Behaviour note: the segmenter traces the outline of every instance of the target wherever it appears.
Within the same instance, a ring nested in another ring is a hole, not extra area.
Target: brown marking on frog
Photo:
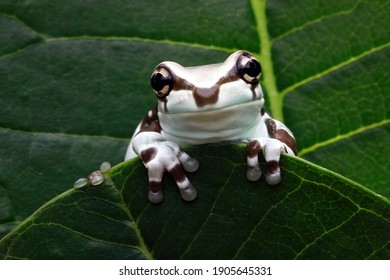
[[[162,64],[162,66],[170,70],[172,74],[174,81],[173,85],[173,89],[177,91],[182,90],[191,90],[196,104],[198,107],[202,107],[208,105],[214,104],[218,102],[220,87],[224,84],[236,81],[240,79],[240,77],[238,73],[236,64],[233,65],[232,68],[213,85],[210,87],[197,87],[185,79],[177,75],[171,71],[167,65]],[[255,90],[258,85],[258,81],[257,81],[251,85],[251,90],[253,94],[253,99],[256,100],[256,94]],[[164,101],[166,106],[167,99],[165,98],[163,99],[159,99]],[[243,54],[247,54],[244,51]]]
[[[144,118],[141,123],[140,130],[139,132],[145,132],[145,131],[161,133],[161,127],[159,122],[157,104],[153,109],[149,111],[149,112]]]
[[[293,151],[295,155],[297,154],[296,143],[295,139],[285,130],[283,129],[277,129],[277,127],[276,123],[273,119],[269,118],[265,120],[265,125],[266,125],[269,136],[269,137],[274,138],[284,143]]]
[[[256,140],[252,140],[254,141],[249,142],[247,146],[247,156],[251,158],[252,158],[258,155],[261,150],[261,148],[260,143]]]
[[[149,148],[142,151],[141,150],[140,156],[142,160],[145,164],[149,162],[154,159],[157,153],[157,149],[155,148]]]
[[[148,185],[149,190],[153,192],[153,193],[157,193],[161,191],[162,191],[162,185],[161,181],[157,182],[159,181],[149,181],[149,187]]]
[[[279,166],[279,161],[273,160],[272,161],[268,161],[266,164],[267,166],[266,173],[270,174],[274,173],[278,171],[280,167]]]
[[[283,129],[279,129],[275,131],[274,139],[275,138],[284,143],[294,152],[294,155],[298,154],[297,153],[296,143],[295,139],[285,130]]]

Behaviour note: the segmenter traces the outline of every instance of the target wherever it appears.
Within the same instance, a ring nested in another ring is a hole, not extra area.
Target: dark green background
[[[1,0],[0,6],[0,233],[2,237],[22,222],[39,207],[69,189],[77,178],[86,176],[103,161],[107,160],[114,164],[121,162],[129,139],[137,123],[155,102],[155,97],[150,89],[149,78],[154,66],[164,60],[174,60],[184,65],[198,65],[220,62],[236,49],[247,49],[259,58],[263,67],[263,87],[267,97],[266,106],[276,118],[285,122],[297,138],[300,157],[334,171],[386,197],[390,197],[389,178],[390,136],[389,116],[389,49],[390,3],[384,0],[361,1],[261,1],[105,1],[11,1]],[[15,254],[17,258],[39,258],[38,252],[44,252],[38,239],[51,239],[54,235],[49,228],[45,237],[27,238],[26,246],[31,247],[31,255]],[[374,255],[360,253],[354,258],[389,258],[389,253]],[[304,166],[307,162],[298,169],[293,169],[299,178],[306,178]],[[388,234],[384,231],[378,235],[378,240],[389,240]],[[325,258],[343,257],[343,254],[319,254]],[[388,205],[386,201],[379,197],[372,205]],[[50,218],[66,220],[61,211]],[[132,255],[118,253],[106,258],[128,257]],[[357,221],[348,231],[360,232],[353,227],[364,226]],[[3,249],[15,234],[0,242]],[[98,254],[90,253],[79,258],[98,258]],[[355,189],[357,185],[341,179],[350,188]],[[145,192],[144,183],[139,183],[139,192]],[[385,212],[384,219],[388,228],[389,214]],[[200,200],[190,208],[203,207]],[[75,258],[64,253],[52,256]],[[318,183],[322,175],[318,177],[307,180]],[[351,198],[358,206],[362,201]],[[145,173],[139,173],[140,180],[144,179]],[[376,196],[367,189],[368,197]],[[58,245],[60,239],[53,239],[53,243]],[[132,213],[133,205],[125,208]],[[231,208],[227,196],[226,207]],[[152,225],[141,233],[149,232]],[[221,162],[216,157],[215,166]],[[271,204],[263,206],[265,211]],[[286,258],[293,256],[280,254]]]

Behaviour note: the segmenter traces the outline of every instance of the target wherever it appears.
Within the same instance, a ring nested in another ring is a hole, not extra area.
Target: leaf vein
[[[225,182],[218,192],[218,194],[215,199],[213,204],[210,209],[209,213],[207,217],[200,227],[198,233],[194,234],[192,239],[188,244],[187,248],[184,250],[182,255],[179,259],[184,259],[184,257],[190,250],[192,246],[203,231],[204,228],[207,224],[209,220],[212,215],[213,210],[215,209],[218,201],[221,194],[225,189],[230,180],[234,173],[236,168],[239,165],[233,165],[233,166],[230,173],[227,177]],[[227,160],[230,164],[234,164],[228,160]],[[216,158],[220,161],[222,159],[218,158]],[[212,157],[207,157],[210,158],[214,158]]]
[[[363,126],[355,130],[351,131],[347,133],[338,135],[332,138],[330,138],[321,142],[316,143],[311,146],[302,149],[298,152],[298,156],[302,157],[303,156],[325,146],[333,144],[333,143],[347,139],[364,132],[368,130],[377,128],[383,126],[384,126],[390,123],[390,119],[386,119],[380,122],[371,124],[372,125]]]
[[[118,191],[119,195],[120,195],[123,207],[122,208],[125,212],[132,223],[133,227],[132,227],[134,230],[139,242],[141,250],[146,258],[147,259],[153,259],[153,255],[144,241],[142,233],[137,222],[134,218],[130,210],[124,202],[123,193],[119,191],[119,189],[116,185],[115,187]]]
[[[356,56],[351,57],[348,59],[338,64],[328,68],[321,72],[317,73],[302,80],[288,87],[281,91],[281,96],[284,98],[286,94],[294,90],[299,87],[304,85],[308,83],[321,78],[334,72],[355,62],[365,57],[380,51],[387,48],[388,47],[390,47],[390,42],[387,42],[387,43],[374,47]]]
[[[245,246],[252,238],[255,233],[259,227],[270,213],[271,213],[271,211],[275,209],[285,201],[289,196],[298,191],[301,187],[303,183],[303,180],[301,180],[301,182],[297,188],[290,192],[286,193],[286,196],[282,198],[279,202],[271,206],[267,211],[259,220],[253,228],[253,229],[248,236],[248,238],[243,242],[241,247],[239,248],[238,249],[235,255],[232,259],[236,259],[241,251],[245,248]]]
[[[348,15],[354,12],[359,4],[363,2],[364,1],[357,1],[350,9],[341,11],[331,14],[320,16],[320,17],[313,20],[309,20],[309,21],[299,26],[294,27],[291,29],[283,33],[272,39],[273,43],[286,37],[291,34],[302,30],[308,27],[319,23],[330,19],[335,17],[344,16]]]
[[[23,130],[10,128],[8,127],[0,127],[0,131],[14,133],[18,133],[27,135],[40,137],[43,136],[50,136],[68,138],[78,139],[82,139],[89,138],[97,140],[107,140],[120,142],[124,142],[128,143],[130,139],[126,138],[116,137],[112,136],[102,135],[98,135],[76,134],[69,133],[51,132],[47,132],[41,131],[43,132],[31,131]]]

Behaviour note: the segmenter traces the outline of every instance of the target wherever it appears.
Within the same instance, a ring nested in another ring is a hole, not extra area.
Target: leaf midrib
[[[267,91],[269,98],[269,107],[274,117],[282,122],[284,121],[283,112],[283,96],[279,92],[277,88],[276,82],[276,78],[274,73],[272,55],[272,42],[268,30],[268,25],[266,11],[266,0],[250,0],[256,22],[257,30],[260,42],[260,52],[261,53],[257,54],[260,58],[264,74],[263,84]]]

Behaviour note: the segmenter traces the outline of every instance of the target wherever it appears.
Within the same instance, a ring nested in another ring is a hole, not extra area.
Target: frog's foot
[[[140,156],[144,164],[148,170],[149,182],[148,200],[152,203],[159,203],[163,200],[162,181],[163,175],[167,172],[171,174],[179,189],[182,198],[186,201],[193,201],[197,196],[197,191],[185,175],[184,170],[191,172],[197,171],[199,164],[197,160],[192,158],[187,154],[181,151],[179,147],[176,144],[168,142],[159,142],[152,145],[140,152]]]
[[[265,178],[266,182],[271,185],[276,185],[281,182],[281,173],[279,164],[280,158],[281,153],[293,153],[289,147],[285,144],[278,140],[273,138],[259,138],[248,143],[247,148],[247,178],[252,181],[257,181],[261,177],[262,173],[259,165],[258,154],[262,151],[266,161],[266,165]]]

